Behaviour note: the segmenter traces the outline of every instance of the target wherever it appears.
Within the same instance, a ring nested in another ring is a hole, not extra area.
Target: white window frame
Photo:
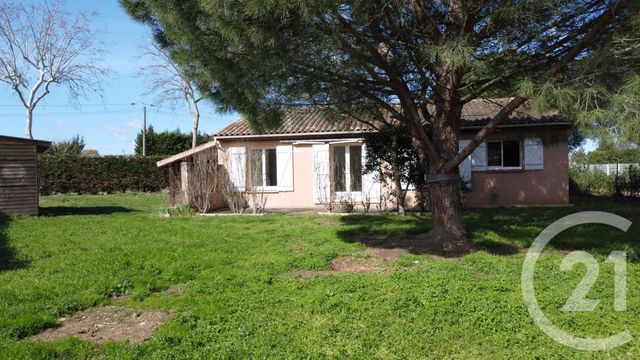
[[[523,170],[523,141],[516,139],[506,139],[504,140],[490,140],[486,141],[487,146],[486,147],[486,156],[487,170],[492,171],[498,171],[502,170],[506,171],[513,170]],[[519,156],[520,160],[519,161],[520,165],[516,167],[511,166],[507,167],[503,166],[504,165],[498,166],[489,166],[489,143],[495,143],[499,142],[501,145],[501,164],[504,164],[504,141],[517,141],[519,145]]]
[[[334,150],[336,146],[345,146],[345,187],[346,191],[335,191],[335,193],[338,197],[341,195],[358,194],[362,194],[362,189],[357,191],[351,191],[351,177],[350,170],[351,172],[350,161],[350,150],[352,146],[357,146],[361,147],[361,155],[362,153],[362,144],[349,142],[350,143],[333,143],[331,151],[333,166],[331,167],[332,171],[335,171],[335,154]],[[364,169],[363,164],[360,165],[362,166],[361,173],[361,187],[364,183]],[[333,172],[331,175],[332,181],[335,180],[335,175]]]
[[[262,166],[261,173],[262,185],[267,183],[266,178],[267,180],[266,171],[266,150],[272,150],[276,151],[276,166],[275,170],[276,172],[276,185],[272,185],[268,186],[267,185],[255,186],[255,189],[259,191],[278,191],[279,187],[277,175],[277,149],[273,147],[267,148],[253,149],[256,151],[260,151],[261,157],[261,164]]]

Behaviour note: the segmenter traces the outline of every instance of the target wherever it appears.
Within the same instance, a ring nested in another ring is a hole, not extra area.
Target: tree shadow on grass
[[[338,235],[343,241],[361,243],[368,247],[386,249],[403,249],[412,254],[420,255],[425,254],[448,258],[456,258],[466,255],[469,251],[462,251],[445,243],[439,242],[429,238],[426,234],[430,228],[430,218],[426,216],[409,215],[403,216],[396,215],[382,216],[347,216],[340,218],[343,227],[338,230]],[[507,242],[488,241],[480,243],[475,242],[476,250],[483,250],[496,255],[509,255],[519,252],[520,248]]]
[[[546,248],[562,251],[583,250],[595,255],[606,257],[612,250],[626,250],[629,261],[640,262],[640,208],[635,203],[627,204],[618,203],[606,198],[574,198],[574,207],[549,208],[529,208],[515,209],[511,208],[479,209],[468,211],[465,217],[465,222],[469,235],[476,243],[491,242],[506,242],[514,244],[526,250],[546,227],[565,216],[583,211],[601,211],[610,212],[625,217],[633,223],[627,232],[623,232],[611,226],[600,224],[587,224],[574,227],[561,233],[550,241]]]
[[[598,210],[612,212],[628,219],[634,223],[626,233],[606,225],[598,224],[582,225],[559,234],[547,245],[547,249],[563,251],[584,250],[592,254],[606,257],[612,250],[625,250],[629,261],[640,262],[640,208],[635,204],[620,204],[607,199],[576,199],[574,207],[542,208],[511,208],[465,209],[464,222],[468,237],[473,241],[478,250],[483,250],[496,255],[510,255],[525,251],[545,228],[560,218],[577,212]],[[338,235],[345,242],[359,242],[371,247],[390,248],[403,248],[414,254],[438,254],[438,248],[427,242],[420,236],[430,229],[430,217],[409,215],[405,216],[391,215],[387,216],[345,216],[340,219],[342,226],[338,230]]]
[[[8,229],[10,218],[0,215],[0,271],[12,270],[17,269],[28,267],[30,263],[26,260],[18,258],[14,248],[10,246],[9,242],[8,233]]]
[[[55,207],[48,207],[40,208],[40,215],[48,217],[78,215],[109,215],[119,213],[124,213],[137,212],[139,211],[119,206],[107,206],[83,207],[53,206]]]

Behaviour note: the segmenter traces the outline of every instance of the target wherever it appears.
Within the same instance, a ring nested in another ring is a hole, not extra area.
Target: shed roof
[[[188,150],[174,155],[170,157],[164,159],[157,162],[157,167],[162,167],[183,159],[193,155],[199,152],[216,146],[218,141],[213,140],[206,143],[199,145],[194,148]]]
[[[31,143],[35,145],[36,145],[37,151],[39,153],[43,152],[49,148],[51,144],[52,143],[48,141],[32,139],[16,137],[1,135],[0,136],[0,141],[3,140],[11,142],[27,143]]]
[[[320,108],[299,108],[286,111],[279,126],[259,133],[253,130],[248,121],[242,117],[216,133],[213,137],[224,138],[266,136],[318,135],[322,134],[327,135],[350,134],[375,131],[374,126],[349,118],[339,122],[330,122]],[[512,99],[508,98],[498,98],[496,99],[479,99],[473,100],[463,106],[461,129],[471,129],[484,126]],[[567,118],[556,111],[538,112],[529,105],[525,103],[510,115],[499,127],[558,125],[568,126],[572,124]]]

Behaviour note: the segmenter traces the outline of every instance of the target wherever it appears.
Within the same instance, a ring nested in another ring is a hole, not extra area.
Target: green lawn
[[[536,275],[537,300],[556,325],[579,336],[604,337],[626,329],[640,337],[640,251],[640,204],[615,204],[606,200],[578,199],[572,208],[471,210],[464,215],[469,236],[484,249],[460,259],[440,259],[425,255],[404,255],[394,266],[395,273],[342,274],[303,280],[289,274],[296,269],[327,269],[332,258],[358,253],[364,246],[352,240],[354,234],[405,235],[428,231],[428,218],[412,216],[360,216],[344,217],[272,215],[261,217],[177,217],[161,220],[157,210],[166,202],[162,194],[129,194],[125,195],[44,197],[42,217],[13,219],[0,224],[0,353],[3,358],[299,358],[615,358],[640,358],[639,340],[607,352],[580,352],[555,343],[536,327],[524,307],[520,290],[520,272],[524,255],[519,248],[528,246],[543,228],[563,215],[582,210],[603,210],[615,212],[635,222],[626,234],[597,225],[579,227],[551,244],[553,248],[538,264]],[[170,310],[177,314],[148,341],[136,347],[112,342],[101,346],[73,339],[55,343],[39,343],[26,338],[55,323],[57,318],[80,310],[113,302],[113,295],[130,294],[125,307]],[[559,271],[560,262],[567,249],[589,250],[602,261],[612,249],[628,249],[628,312],[613,312],[613,265],[601,263],[599,278],[588,297],[602,299],[594,313],[563,313],[559,310],[585,273],[583,265],[570,272]],[[160,291],[177,285],[186,289],[183,296],[161,296]]]

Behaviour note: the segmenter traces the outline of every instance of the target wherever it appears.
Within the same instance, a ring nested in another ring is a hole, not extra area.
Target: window
[[[333,146],[333,176],[334,190],[337,192],[357,192],[362,191],[362,145],[347,145],[343,146]]]
[[[250,161],[252,172],[253,185],[260,187],[268,187],[277,186],[277,156],[276,149],[261,149],[257,150],[253,150]]]
[[[521,149],[520,142],[516,140],[509,140],[507,141],[493,141],[487,142],[487,164],[489,168],[521,168]]]

